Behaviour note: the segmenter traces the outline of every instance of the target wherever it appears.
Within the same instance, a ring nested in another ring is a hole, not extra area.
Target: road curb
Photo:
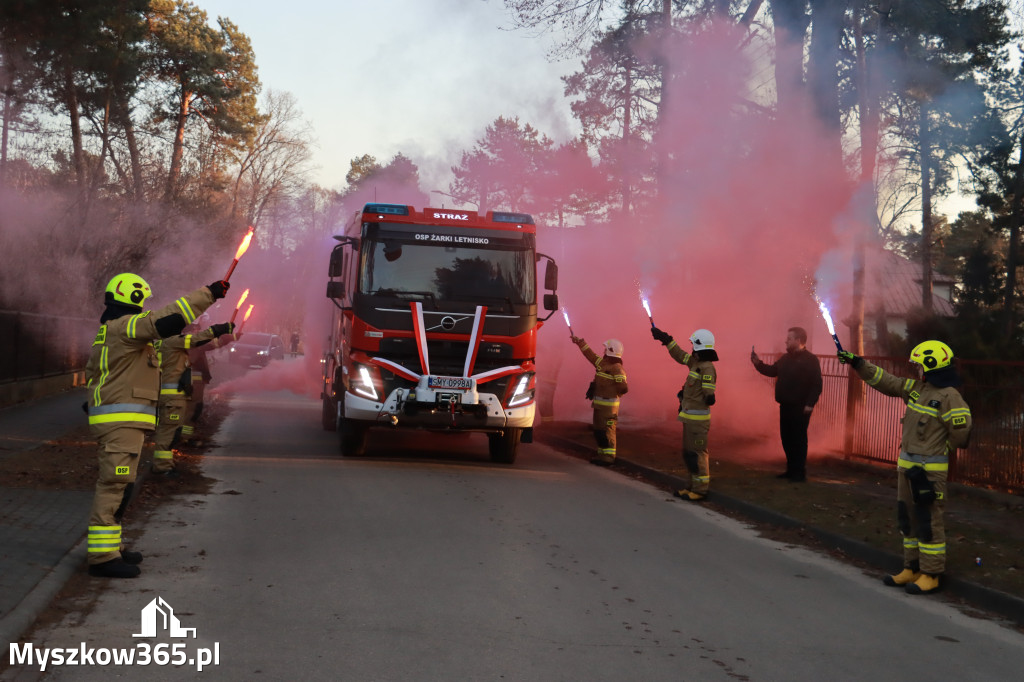
[[[0,640],[8,643],[8,660],[10,660],[11,649],[35,623],[43,612],[51,605],[55,597],[75,573],[80,570],[87,558],[85,532],[60,560],[12,610],[0,618]],[[129,501],[129,507],[136,499],[148,474],[144,469],[137,476]]]
[[[766,523],[786,528],[795,528],[805,531],[824,545],[885,573],[902,564],[902,557],[894,553],[879,549],[852,538],[807,525],[796,519],[740,499],[711,491],[707,497],[708,501],[725,509],[736,512],[755,522]],[[943,593],[1015,622],[1018,626],[1024,626],[1024,599],[947,574],[943,578]],[[686,488],[690,483],[681,478],[617,457],[614,467],[648,482],[670,490]],[[535,439],[563,451],[568,451],[588,459],[594,454],[594,448],[570,439],[551,434],[537,433]]]
[[[0,620],[0,640],[8,642],[8,661],[11,660],[11,649],[35,623],[43,611],[48,608],[55,597],[85,560],[85,539],[84,537],[67,552],[50,572],[23,598],[21,602]]]

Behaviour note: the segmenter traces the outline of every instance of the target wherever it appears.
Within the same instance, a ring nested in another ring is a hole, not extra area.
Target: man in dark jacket
[[[786,354],[773,364],[769,365],[763,363],[752,348],[751,360],[756,370],[762,375],[777,378],[775,386],[775,399],[779,404],[781,439],[787,462],[786,471],[778,476],[794,482],[806,481],[806,463],[808,444],[807,432],[810,417],[822,391],[822,382],[820,366],[817,358],[806,349],[807,332],[801,327],[790,327],[788,331],[786,341]]]

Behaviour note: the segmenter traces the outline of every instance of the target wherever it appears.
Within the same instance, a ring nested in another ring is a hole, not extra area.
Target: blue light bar
[[[492,215],[493,222],[534,224],[534,220],[530,214],[516,213],[494,212]]]
[[[395,204],[369,203],[364,206],[364,212],[373,213],[397,215],[408,215],[410,214],[408,206]]]

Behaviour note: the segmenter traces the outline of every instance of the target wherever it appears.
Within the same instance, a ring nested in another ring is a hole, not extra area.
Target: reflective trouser
[[[909,568],[916,562],[921,572],[936,575],[944,573],[946,557],[946,541],[944,525],[944,510],[947,487],[948,463],[942,468],[925,467],[925,472],[934,489],[936,498],[933,502],[924,504],[914,502],[911,484],[906,475],[906,465],[910,464],[901,453],[898,471],[898,488],[897,493],[898,525],[903,538],[904,566]],[[947,460],[943,457],[935,459]]]
[[[597,452],[596,459],[608,462],[614,461],[616,457],[616,430],[619,407],[619,400],[595,398],[592,403],[593,407],[593,422],[592,426],[597,446]]]
[[[710,419],[689,419],[680,414],[680,420],[683,424],[683,460],[691,476],[690,491],[699,494],[705,494],[709,491],[710,474],[709,467],[708,436],[710,428]]]
[[[156,472],[165,472],[173,469],[173,452],[172,448],[175,443],[175,435],[182,424],[186,403],[184,394],[179,395],[161,394],[158,411],[158,422],[154,438],[154,448],[152,469]]]
[[[194,434],[194,426],[198,421],[203,408],[205,391],[205,382],[199,373],[194,372],[192,375],[192,395],[188,398],[185,417],[185,425],[183,428],[183,441],[187,442]]]
[[[96,564],[120,558],[120,551],[123,547],[120,520],[131,493],[131,485],[135,481],[141,452],[147,431],[139,428],[107,426],[102,430],[93,429],[99,443],[98,456],[99,473],[88,526],[87,545],[88,563]]]

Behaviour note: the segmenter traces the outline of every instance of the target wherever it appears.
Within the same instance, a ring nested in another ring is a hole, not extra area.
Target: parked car
[[[285,356],[285,347],[282,339],[276,334],[253,332],[244,332],[239,340],[232,343],[227,347],[229,363],[251,367],[264,367],[272,360],[283,360]]]

